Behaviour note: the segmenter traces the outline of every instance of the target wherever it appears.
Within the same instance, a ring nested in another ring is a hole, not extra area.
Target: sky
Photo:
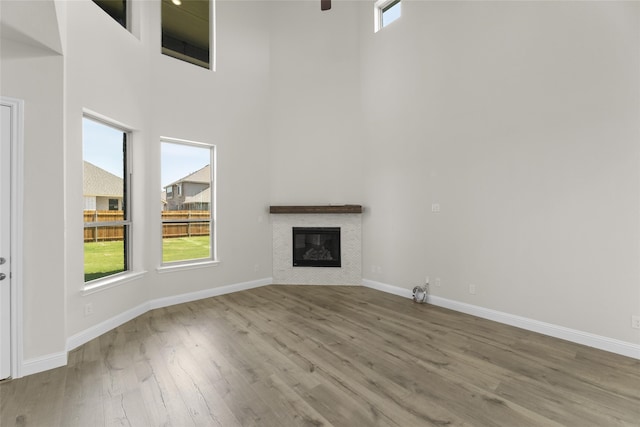
[[[123,178],[123,158],[122,151],[123,131],[86,118],[83,118],[83,154],[85,160],[119,177]],[[210,163],[210,149],[175,143],[162,142],[161,179],[162,187],[198,170]]]
[[[162,142],[161,168],[162,172],[161,182],[163,187],[175,181],[200,169],[210,163],[210,149],[199,147],[176,143]]]
[[[398,2],[393,6],[385,11],[382,16],[383,24],[382,26],[384,27],[397,19],[401,16],[401,2]]]

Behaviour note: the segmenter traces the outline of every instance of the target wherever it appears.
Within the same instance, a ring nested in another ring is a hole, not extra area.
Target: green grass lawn
[[[110,241],[106,242],[89,242],[85,243],[84,251],[85,273],[85,282],[107,276],[124,271],[124,262],[123,241]]]
[[[84,244],[85,276],[85,282],[104,277],[124,271],[124,262],[123,241],[109,241],[107,242],[88,242]],[[209,236],[196,236],[198,237],[168,238],[163,239],[163,263],[195,259],[200,259],[209,257]]]
[[[210,254],[210,236],[199,236],[195,237],[167,238],[163,238],[163,263],[195,259],[209,258]]]

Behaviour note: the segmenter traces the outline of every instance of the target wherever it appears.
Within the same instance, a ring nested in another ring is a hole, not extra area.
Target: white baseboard
[[[440,297],[429,295],[427,303],[461,312],[527,330],[558,338],[640,360],[640,345],[597,335],[527,318]],[[366,279],[363,279],[363,286],[400,296],[412,299],[412,291],[407,289]]]
[[[160,308],[207,298],[241,291],[269,285],[273,283],[272,278],[266,278],[248,282],[244,282],[200,291],[157,299],[150,301],[150,309]]]
[[[270,277],[258,280],[229,285],[183,294],[151,300],[126,311],[76,334],[67,339],[67,351],[72,350],[129,321],[145,313],[150,310],[211,297],[259,287],[271,284],[272,280]]]
[[[21,367],[19,367],[17,378],[60,367],[67,365],[67,351],[63,352],[59,352],[36,358],[24,360]]]
[[[70,351],[125,323],[149,311],[150,307],[149,301],[130,309],[85,330],[75,334],[67,339],[67,351]]]
[[[362,282],[363,286],[378,290],[384,292],[407,298],[412,298],[413,294],[412,291],[407,289],[370,280],[364,278]]]

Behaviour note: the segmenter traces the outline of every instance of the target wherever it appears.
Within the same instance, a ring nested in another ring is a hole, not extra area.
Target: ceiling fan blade
[[[321,0],[321,9],[322,11],[331,9],[331,0]]]

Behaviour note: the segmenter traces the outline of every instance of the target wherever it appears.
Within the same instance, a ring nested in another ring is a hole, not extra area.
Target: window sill
[[[189,270],[217,266],[221,262],[217,260],[205,260],[207,261],[195,262],[183,263],[172,265],[164,265],[157,268],[157,273],[167,273],[177,271]]]
[[[146,271],[139,271],[137,272],[130,272],[126,273],[102,280],[101,280],[96,283],[84,286],[81,292],[82,296],[84,296],[103,291],[138,279],[142,277],[146,274]]]

